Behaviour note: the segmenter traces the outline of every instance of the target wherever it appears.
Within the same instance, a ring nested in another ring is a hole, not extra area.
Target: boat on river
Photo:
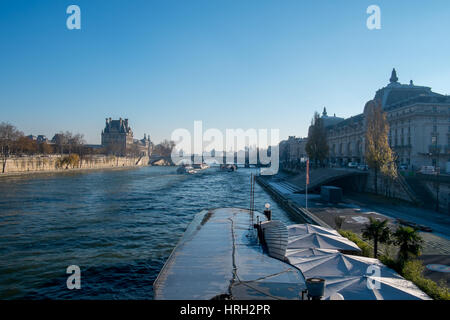
[[[259,239],[257,230],[254,225],[265,225],[270,224],[265,215],[257,212],[238,208],[219,208],[221,209],[204,210],[196,215],[183,236],[163,267],[153,285],[155,299],[184,300],[237,299],[299,299],[299,293],[305,289],[305,280],[301,272],[293,266],[275,257],[284,257],[285,246],[271,245],[272,251],[265,250]],[[287,231],[284,240],[274,234],[271,238],[275,243],[287,243]],[[273,230],[277,230],[278,226],[274,225]]]
[[[183,165],[178,168],[177,169],[177,173],[180,174],[194,174],[198,171],[191,166],[185,165]]]
[[[209,165],[205,164],[207,163],[202,163],[200,164],[193,164],[193,168],[196,170],[201,171],[199,170],[204,170],[209,168]]]
[[[288,300],[320,299],[339,300],[428,300],[431,299],[415,285],[384,265],[377,259],[359,256],[360,249],[353,243],[329,229],[310,226],[295,226],[286,227],[281,221],[271,220],[271,212],[267,207],[263,214],[256,211],[238,208],[223,208],[204,210],[196,215],[163,267],[153,285],[154,298],[160,300],[260,300],[265,299]],[[370,267],[376,268],[378,274],[373,274]],[[380,286],[369,286],[369,282]],[[349,250],[356,253],[348,254]]]
[[[219,171],[233,172],[237,170],[238,168],[236,164],[221,164],[219,168],[221,170]]]

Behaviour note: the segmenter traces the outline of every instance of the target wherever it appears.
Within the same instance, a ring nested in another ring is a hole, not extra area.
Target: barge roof
[[[251,223],[265,220],[265,216],[257,212],[253,212],[253,220],[249,210],[236,208],[220,208],[222,209],[205,210],[197,214],[164,266],[154,284],[154,299],[161,299],[178,300],[182,299],[199,300],[223,298],[240,300],[273,299],[300,299],[301,291],[306,288],[304,277],[298,269],[289,264],[271,257],[264,252],[258,241],[257,234]]]

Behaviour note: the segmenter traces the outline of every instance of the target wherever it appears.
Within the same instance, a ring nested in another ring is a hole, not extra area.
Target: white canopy
[[[343,254],[339,252],[333,252],[322,250],[317,250],[317,254],[312,256],[301,256],[303,252],[296,252],[290,251],[288,258],[290,263],[302,271],[305,278],[318,277],[322,278],[326,280],[325,299],[329,299],[333,294],[338,293],[342,295],[346,300],[370,300],[397,299],[401,300],[406,299],[429,299],[429,297],[419,289],[411,282],[404,279],[393,270],[385,266],[377,259]],[[375,284],[376,280],[379,285],[378,289],[369,284]],[[377,267],[378,274],[374,273],[373,265]]]
[[[324,299],[329,299],[333,294],[338,293],[346,300],[431,300],[431,298],[424,293],[411,282],[402,278],[377,277],[369,276],[356,276],[354,277],[324,277],[326,284]],[[368,280],[372,283],[378,281],[380,285],[379,289],[374,288],[370,289],[367,284]]]
[[[303,248],[299,249],[290,249],[286,250],[286,257],[289,258],[293,257],[302,258],[314,256],[324,255],[337,253],[339,252],[338,250],[330,249],[307,248],[306,248]]]
[[[291,225],[287,227],[288,229],[288,236],[290,237],[302,235],[312,233],[318,233],[331,235],[340,236],[340,235],[336,230],[315,225],[309,224],[294,224],[296,225]]]
[[[342,277],[366,275],[369,266],[375,266],[379,267],[381,272],[380,276],[387,277],[393,277],[402,278],[395,271],[387,267],[377,259],[369,258],[360,256],[348,255],[338,252],[336,253],[319,253],[319,255],[307,257],[296,257],[295,254],[288,257],[290,263],[300,269],[306,278],[315,277]]]
[[[321,249],[329,249],[349,251],[357,252],[361,252],[361,249],[354,243],[346,238],[341,236],[321,234],[319,233],[311,233],[307,234],[293,237],[289,237],[288,245],[288,249],[316,248]]]

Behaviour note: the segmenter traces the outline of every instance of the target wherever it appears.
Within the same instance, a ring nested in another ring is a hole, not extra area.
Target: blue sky
[[[128,118],[137,138],[148,132],[156,142],[169,137],[175,128],[193,129],[193,120],[202,120],[204,128],[280,128],[281,139],[290,135],[305,136],[314,111],[327,107],[328,113],[346,117],[360,113],[366,101],[373,98],[376,90],[386,85],[393,67],[397,69],[400,82],[431,86],[435,92],[450,94],[450,2],[446,0],[419,1],[337,0],[310,1],[290,0],[150,0],[146,1],[60,0],[0,0],[0,120],[12,123],[27,134],[45,134],[51,138],[55,132],[66,130],[83,133],[88,143],[99,143],[105,117]],[[81,30],[67,30],[66,25],[66,9],[71,3],[81,7]],[[382,30],[366,29],[366,8],[372,4],[380,5]]]

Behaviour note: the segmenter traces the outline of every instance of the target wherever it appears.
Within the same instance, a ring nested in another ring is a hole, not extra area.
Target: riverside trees
[[[7,161],[10,155],[24,155],[61,153],[76,154],[79,159],[77,161],[82,160],[85,154],[92,151],[84,145],[83,134],[73,134],[70,132],[61,132],[55,135],[54,141],[53,145],[46,142],[39,142],[23,135],[25,134],[17,129],[14,125],[4,122],[0,122],[0,150],[1,172],[4,173],[6,169]],[[76,161],[72,160],[70,165],[73,165]]]

